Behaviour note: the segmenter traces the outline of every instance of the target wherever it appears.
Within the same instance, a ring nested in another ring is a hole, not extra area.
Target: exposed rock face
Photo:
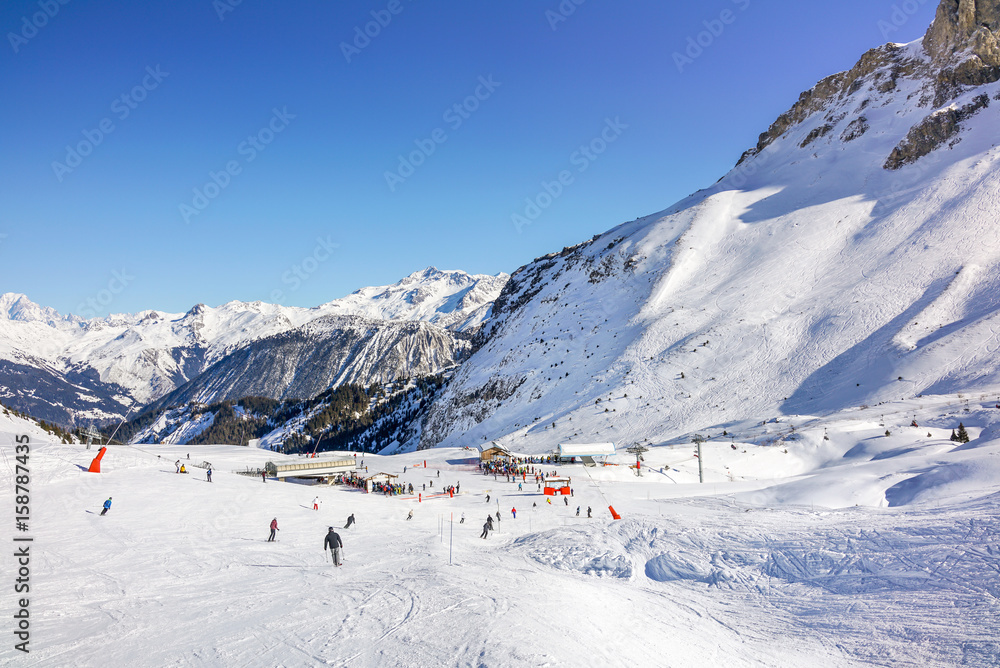
[[[912,77],[920,68],[921,64],[906,57],[898,45],[888,44],[881,47],[869,50],[851,70],[833,75],[822,80],[811,89],[802,93],[793,107],[777,119],[768,130],[760,135],[757,145],[742,156],[738,164],[761,152],[790,129],[818,111],[831,107],[833,102],[847,98],[862,88],[866,79],[871,76],[878,80],[880,89],[886,92],[893,90],[899,77]],[[809,138],[803,143],[803,147],[825,133]]]
[[[938,8],[935,20],[924,37],[924,48],[938,65],[947,65],[961,58],[969,51],[981,60],[983,65],[994,67],[1000,66],[1000,3],[996,0],[943,0]]]
[[[942,146],[953,146],[962,128],[962,121],[989,105],[989,98],[977,97],[975,102],[952,108],[948,106],[975,88],[1000,81],[1000,0],[942,0],[933,23],[922,41],[924,55],[900,45],[890,44],[868,51],[852,69],[825,78],[810,90],[803,92],[790,110],[779,117],[759,139],[756,146],[743,154],[738,164],[762,152],[778,139],[813,115],[834,108],[863,89],[881,99],[883,104],[898,91],[901,79],[917,80],[920,86],[918,105],[933,109],[886,158],[884,168],[892,171],[913,162]],[[801,142],[800,147],[804,148],[829,134],[843,117],[828,113],[824,124],[813,129]],[[840,135],[842,142],[849,142],[859,138],[870,128],[867,119],[859,114]],[[854,113],[858,114],[873,100],[866,99]]]
[[[884,165],[885,169],[895,170],[914,162],[956,137],[962,128],[961,123],[990,105],[990,98],[985,94],[976,97],[973,102],[958,108],[950,108],[930,115],[922,122],[911,129],[904,140],[893,150]]]

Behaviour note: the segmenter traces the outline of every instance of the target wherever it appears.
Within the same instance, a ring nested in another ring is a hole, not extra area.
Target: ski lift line
[[[108,440],[109,446],[117,432],[127,419],[129,415],[135,406],[135,402],[133,402],[124,416]]]

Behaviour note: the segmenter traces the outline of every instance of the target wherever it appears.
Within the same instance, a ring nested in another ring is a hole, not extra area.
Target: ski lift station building
[[[492,461],[496,459],[510,459],[514,456],[507,449],[502,446],[495,443],[491,443],[490,447],[481,450],[480,455],[480,461],[485,462]]]
[[[578,457],[586,466],[596,466],[595,457],[602,457],[606,460],[607,456],[614,455],[616,451],[613,443],[580,443],[576,444],[559,444],[558,449],[558,456],[561,461],[573,462]]]

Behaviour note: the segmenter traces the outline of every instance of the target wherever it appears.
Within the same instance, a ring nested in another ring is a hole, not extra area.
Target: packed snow
[[[303,459],[249,447],[160,445],[111,446],[98,474],[85,471],[97,449],[44,443],[44,433],[19,418],[0,416],[5,491],[13,495],[15,435],[31,438],[31,529],[10,537],[31,536],[30,654],[18,652],[8,632],[0,662],[19,665],[466,666],[604,665],[729,666],[988,666],[1000,663],[1000,541],[1000,446],[996,397],[949,395],[847,410],[821,418],[806,416],[738,425],[726,437],[711,432],[702,448],[704,484],[691,442],[664,443],[648,449],[636,477],[633,456],[620,450],[605,466],[534,465],[572,478],[573,497],[541,495],[531,475],[515,483],[478,472],[478,448],[444,448],[393,456],[359,455],[358,468],[395,474],[416,493],[390,497],[337,486],[284,482],[238,473]],[[322,546],[328,525],[336,527],[344,542],[345,564],[334,568]],[[485,517],[499,512],[497,530],[480,539]],[[971,439],[966,445],[949,440],[960,421]],[[269,522],[278,519],[277,542],[267,543]],[[461,491],[452,498],[439,492],[456,483]],[[100,505],[111,496],[112,510],[102,518]],[[175,473],[178,459],[191,470],[186,476]],[[352,453],[323,453],[323,458],[353,457]],[[213,482],[206,481],[206,462],[213,466]],[[358,524],[342,528],[351,513]]]

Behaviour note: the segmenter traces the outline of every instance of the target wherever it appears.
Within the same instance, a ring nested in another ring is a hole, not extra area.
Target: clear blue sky
[[[936,0],[914,0],[915,16],[896,15],[891,1],[712,0],[701,2],[562,0],[574,13],[558,16],[560,1],[312,0],[188,0],[7,1],[0,6],[0,97],[0,292],[22,292],[38,303],[78,314],[89,298],[99,314],[146,309],[184,311],[199,302],[215,305],[238,298],[312,307],[367,285],[387,284],[429,265],[478,273],[509,272],[536,257],[579,242],[622,222],[660,210],[722,176],[771,122],[821,77],[849,68],[865,50],[885,42],[885,22],[902,23],[888,41],[906,42],[921,37],[934,15]],[[515,226],[511,219],[565,169],[573,178],[530,225]],[[680,71],[673,56],[700,36],[708,46]],[[399,170],[399,157],[421,149],[435,148],[412,173]],[[599,156],[573,153],[601,136],[614,139]],[[378,17],[387,25],[366,26],[377,36],[355,42],[356,33]],[[196,199],[214,172],[225,188],[207,187],[211,199]],[[606,129],[606,119],[617,119],[628,128]],[[407,177],[387,184],[386,171]]]

